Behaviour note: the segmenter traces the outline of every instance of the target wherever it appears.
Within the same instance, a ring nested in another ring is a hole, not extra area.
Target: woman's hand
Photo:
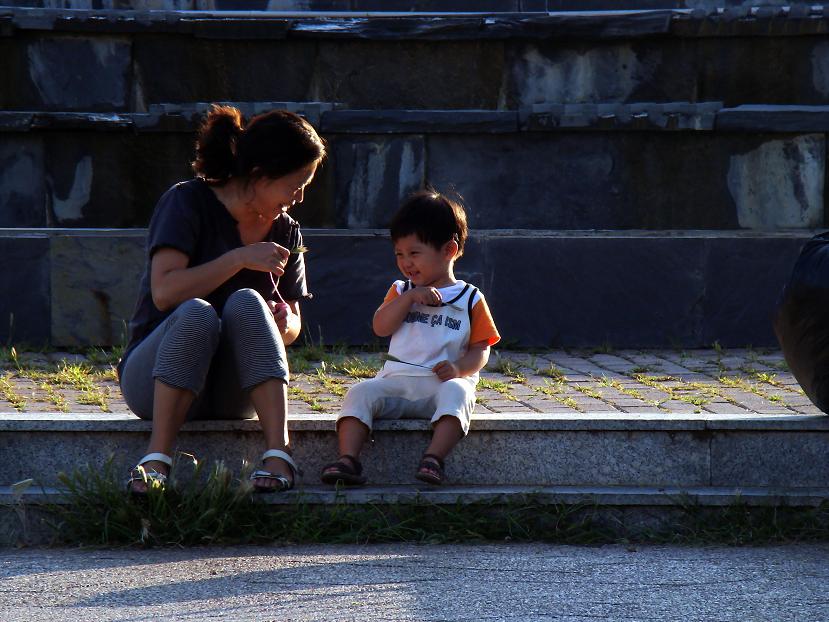
[[[239,255],[243,267],[252,270],[266,272],[270,272],[280,277],[284,272],[284,268],[290,256],[289,250],[273,242],[258,242],[247,245],[235,250]]]
[[[267,303],[272,313],[278,329],[283,338],[290,338],[286,345],[295,339],[301,328],[301,320],[298,313],[298,303],[289,304],[282,302],[275,302],[268,299]],[[296,309],[291,305],[296,305]]]
[[[431,306],[437,306],[441,304],[442,300],[440,292],[436,289],[432,287],[417,287],[410,290],[404,294],[409,297],[411,304],[419,304]]]

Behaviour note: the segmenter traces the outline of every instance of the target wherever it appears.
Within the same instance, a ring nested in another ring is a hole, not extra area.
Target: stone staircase
[[[364,343],[372,339],[368,320],[378,295],[395,276],[382,230],[401,198],[426,181],[465,196],[475,234],[458,272],[486,290],[502,330],[514,344],[573,346],[607,343],[619,347],[775,344],[769,321],[775,300],[802,243],[823,226],[829,50],[822,36],[829,14],[819,5],[736,7],[729,3],[635,2],[623,7],[595,1],[595,12],[574,11],[577,2],[481,2],[479,13],[427,13],[436,3],[385,3],[397,13],[377,11],[381,3],[234,3],[212,5],[136,3],[137,11],[4,7],[0,18],[0,248],[16,268],[0,276],[0,290],[21,293],[0,298],[0,340],[78,346],[121,342],[141,266],[141,235],[157,198],[171,183],[188,176],[195,123],[209,101],[236,101],[249,113],[279,105],[304,113],[329,141],[332,155],[297,215],[313,243],[308,273],[316,297],[305,314],[310,333],[331,342]],[[351,294],[347,313],[329,301],[342,299],[347,284]],[[365,277],[345,284],[344,268]],[[332,12],[343,6],[373,14]]]
[[[448,485],[437,488],[415,482],[411,475],[430,434],[424,421],[378,422],[374,441],[362,454],[369,486],[341,491],[319,484],[318,473],[335,456],[334,415],[292,415],[289,423],[297,460],[304,472],[296,491],[267,498],[272,503],[407,505],[422,503],[455,506],[469,504],[509,505],[532,499],[535,503],[562,504],[592,508],[599,520],[622,521],[621,533],[631,534],[661,527],[675,516],[677,507],[717,508],[724,506],[814,508],[829,499],[826,475],[829,471],[829,422],[825,416],[626,414],[588,413],[578,416],[544,415],[477,415],[468,438],[458,446],[448,462]],[[135,457],[141,454],[151,425],[128,415],[69,415],[62,413],[0,416],[0,445],[4,459],[0,472],[0,516],[0,544],[16,543],[21,535],[16,508],[63,502],[56,473],[76,468],[97,467],[112,459],[116,472],[126,473]],[[256,421],[189,422],[179,438],[178,449],[210,462],[222,460],[237,473],[260,453],[261,434]],[[49,534],[30,525],[29,542],[48,541]],[[35,482],[22,493],[10,485],[30,478]],[[190,468],[184,458],[179,469],[186,474]]]
[[[297,212],[309,245],[309,278],[315,297],[302,311],[310,334],[329,343],[371,342],[369,317],[395,272],[384,228],[401,198],[427,181],[465,196],[473,234],[457,273],[485,290],[500,328],[509,343],[534,346],[697,347],[711,344],[773,346],[770,319],[776,297],[804,241],[825,226],[826,114],[829,110],[829,5],[645,0],[627,2],[506,0],[468,2],[291,1],[69,2],[74,9],[51,9],[48,0],[0,8],[0,254],[8,263],[0,275],[0,341],[75,346],[120,344],[141,269],[146,225],[158,195],[189,173],[195,124],[209,101],[235,102],[248,114],[278,106],[303,113],[328,140],[332,155]],[[450,487],[419,491],[409,477],[429,431],[417,421],[381,425],[364,459],[372,486],[346,494],[353,503],[408,503],[416,496],[438,503],[507,500],[531,493],[549,501],[647,509],[676,507],[678,497],[714,507],[735,502],[810,508],[829,498],[827,424],[822,416],[750,415],[559,415],[479,417],[449,464]],[[0,419],[1,487],[32,477],[44,487],[24,493],[30,502],[54,499],[55,471],[113,456],[122,470],[143,451],[148,425],[129,416],[61,416],[7,415]],[[295,414],[291,423],[298,456],[307,474],[300,492],[274,497],[275,504],[306,497],[329,503],[336,493],[316,486],[316,473],[335,454],[332,417]],[[189,423],[179,445],[206,459],[253,459],[261,449],[255,422]],[[11,505],[12,490],[3,487],[0,498]]]

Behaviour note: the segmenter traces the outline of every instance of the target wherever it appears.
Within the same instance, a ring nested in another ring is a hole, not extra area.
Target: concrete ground
[[[495,351],[479,385],[477,413],[544,413],[612,412],[812,414],[821,412],[812,405],[789,372],[779,350],[725,350],[719,347],[704,350],[592,351],[539,350],[535,352]],[[124,413],[128,411],[120,393],[112,366],[94,355],[58,353],[17,352],[17,366],[7,354],[0,358],[0,412]],[[304,346],[289,348],[293,377],[289,392],[291,413],[336,413],[347,388],[364,377],[371,377],[382,363],[377,352],[325,350]]]
[[[302,621],[517,620],[630,621],[809,621],[829,619],[829,545],[788,545],[746,548],[645,546],[566,547],[541,544],[429,545],[246,547],[176,550],[76,550],[54,549],[0,550],[0,618],[5,622],[67,620],[87,622],[155,620]]]

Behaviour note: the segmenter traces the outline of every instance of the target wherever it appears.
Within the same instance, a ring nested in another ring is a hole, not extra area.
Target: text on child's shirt
[[[417,311],[410,311],[407,315],[403,322],[410,323],[420,323],[430,325],[431,327],[440,326],[444,326],[445,328],[457,331],[461,329],[462,321],[448,316],[444,318],[442,314],[430,314]]]

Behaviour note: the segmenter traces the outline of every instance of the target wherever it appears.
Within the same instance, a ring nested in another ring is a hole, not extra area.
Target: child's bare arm
[[[487,364],[489,356],[490,349],[487,341],[481,341],[469,345],[467,352],[461,358],[454,362],[446,361],[442,361],[433,367],[432,370],[442,382],[458,377],[462,377],[471,375],[479,371]]]
[[[440,294],[435,288],[427,287],[421,287],[409,290],[380,306],[375,313],[373,319],[373,330],[378,337],[385,337],[391,335],[397,330],[407,315],[413,304],[438,305],[442,302]]]

